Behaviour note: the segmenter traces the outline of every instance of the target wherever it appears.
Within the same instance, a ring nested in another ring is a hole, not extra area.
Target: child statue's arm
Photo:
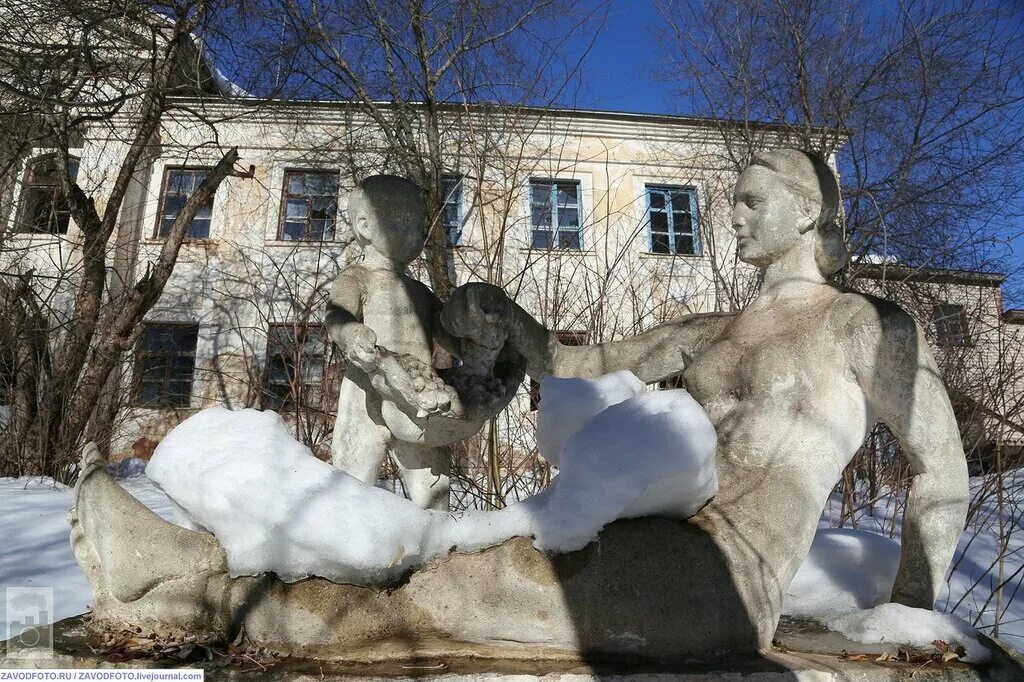
[[[362,322],[362,302],[364,294],[362,282],[347,268],[341,272],[332,287],[329,297],[325,321],[330,338],[338,345],[347,361],[366,371],[371,371],[376,365],[376,335],[373,330]]]

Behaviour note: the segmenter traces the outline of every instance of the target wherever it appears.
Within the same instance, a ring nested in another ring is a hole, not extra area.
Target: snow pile
[[[784,596],[782,608],[785,614],[800,616],[827,616],[845,613],[858,609],[866,609],[888,601],[899,563],[901,549],[899,543],[874,533],[844,528],[827,528],[818,530],[808,554]]]
[[[975,628],[956,616],[888,602],[899,564],[901,548],[898,542],[868,531],[842,528],[824,528],[817,532],[807,557],[791,583],[784,597],[782,610],[785,614],[811,618],[856,642],[905,644],[929,651],[934,640],[941,640],[951,645],[958,644],[964,647],[968,661],[979,662],[989,659],[989,649],[980,642]]]
[[[431,517],[411,502],[361,482],[313,456],[307,447],[294,440],[279,414],[253,410],[231,411],[218,407],[201,411],[171,431],[157,448],[146,472],[187,515],[187,521],[195,528],[213,532],[226,550],[232,575],[252,575],[272,570],[287,580],[297,580],[312,574],[369,584],[398,573],[422,554],[422,541]]]
[[[932,649],[932,642],[938,640],[963,646],[967,662],[982,662],[991,657],[988,647],[979,641],[975,628],[958,617],[924,609],[914,608],[894,603],[887,603],[868,610],[856,611],[823,621],[829,629],[840,633],[855,641],[866,643],[879,643],[890,642],[909,645],[926,650]]]
[[[645,386],[631,371],[617,371],[603,376],[596,380],[546,377],[541,380],[540,388],[542,399],[539,410],[536,436],[539,453],[550,463],[560,467],[560,453],[567,440],[581,429],[586,422],[605,409],[640,394],[645,390]]]
[[[693,514],[716,492],[714,429],[700,406],[683,390],[643,393],[643,384],[629,373],[618,373],[595,380],[546,380],[542,386],[541,410],[563,415],[579,425],[559,449],[560,472],[548,490],[497,512],[469,512],[460,517],[422,510],[409,501],[360,482],[312,456],[307,448],[293,439],[279,414],[252,410],[206,409],[182,423],[160,443],[146,473],[180,506],[193,526],[214,533],[225,549],[232,575],[250,575],[272,570],[287,581],[317,575],[341,582],[372,584],[392,579],[414,566],[448,554],[451,547],[469,552],[497,544],[515,536],[534,536],[537,548],[567,552],[587,545],[606,524],[618,518],[658,514],[681,517]],[[548,430],[548,446],[564,437]]]

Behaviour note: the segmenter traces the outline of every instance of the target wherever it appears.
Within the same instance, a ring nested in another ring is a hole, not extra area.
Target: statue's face
[[[424,239],[422,231],[423,220],[422,216],[413,212],[396,211],[392,213],[381,215],[381,212],[362,209],[357,212],[354,218],[356,232],[364,242],[372,244],[377,251],[391,260],[404,264],[410,263],[418,257],[424,246]]]
[[[807,217],[799,202],[790,189],[769,169],[759,166],[750,166],[741,173],[734,191],[732,224],[737,238],[738,255],[743,262],[764,267],[779,259],[799,243],[801,235],[813,225],[813,221]]]

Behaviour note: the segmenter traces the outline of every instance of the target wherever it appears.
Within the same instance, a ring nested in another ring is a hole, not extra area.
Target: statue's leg
[[[384,425],[380,413],[379,398],[366,393],[359,385],[345,377],[340,390],[337,416],[332,438],[331,453],[332,465],[372,486],[378,478],[392,438],[390,432]]]
[[[396,441],[393,448],[395,459],[401,472],[405,488],[413,502],[422,508],[445,511],[449,510],[450,474],[450,464],[446,447],[432,447]]]

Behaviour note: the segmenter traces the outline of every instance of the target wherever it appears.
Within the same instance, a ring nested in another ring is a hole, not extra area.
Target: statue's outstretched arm
[[[470,283],[456,289],[442,312],[441,321],[451,335],[470,340],[479,345],[496,348],[506,344],[526,358],[527,373],[536,380],[546,375],[581,377],[594,377],[617,370],[630,370],[648,384],[682,372],[693,357],[709,345],[733,317],[734,313],[714,313],[687,315],[627,339],[584,346],[571,346],[560,343],[555,333],[545,327],[511,299],[498,287],[483,283]]]
[[[697,354],[708,347],[732,318],[733,313],[700,313],[683,316],[626,339],[584,346],[572,346],[559,343],[554,334],[549,331],[549,344],[553,347],[552,362],[549,372],[555,376],[594,377],[617,370],[629,370],[646,383],[657,382],[682,372]]]
[[[876,418],[887,424],[900,441],[913,475],[902,531],[902,555],[891,597],[892,601],[920,608],[933,608],[966,518],[969,494],[966,461],[955,416],[946,390],[922,330],[907,313],[892,303],[860,297],[865,304],[850,322],[851,355],[855,372]]]

